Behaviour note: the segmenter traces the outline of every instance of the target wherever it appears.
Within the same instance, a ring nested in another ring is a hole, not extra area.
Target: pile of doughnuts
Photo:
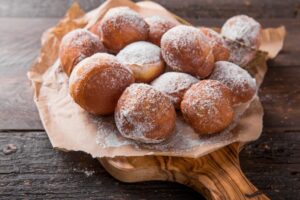
[[[100,116],[114,114],[116,126],[122,136],[143,143],[159,143],[166,140],[173,134],[176,123],[176,115],[181,112],[186,122],[200,135],[215,134],[227,128],[232,122],[234,118],[234,106],[251,101],[256,92],[256,83],[249,73],[238,65],[246,56],[249,62],[254,55],[237,55],[237,50],[228,45],[227,40],[236,41],[256,51],[260,43],[261,26],[252,18],[242,15],[233,17],[224,24],[220,33],[206,27],[197,28],[192,26],[182,25],[175,21],[159,16],[144,17],[128,7],[117,7],[108,10],[104,17],[88,30],[82,29],[73,30],[64,36],[60,45],[59,55],[61,68],[69,78],[69,93],[75,103],[88,112]]]

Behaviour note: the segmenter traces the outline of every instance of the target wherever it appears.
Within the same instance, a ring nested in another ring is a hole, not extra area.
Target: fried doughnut
[[[92,56],[85,59],[78,64],[74,69],[69,80],[69,91],[75,102],[81,106],[85,110],[93,114],[100,115],[105,115],[113,113],[118,100],[125,88],[135,81],[132,72],[127,68],[118,62],[115,56],[105,53],[97,53]]]
[[[232,96],[231,92],[229,88],[218,81],[214,80],[203,80],[195,84],[190,87],[185,94],[181,103],[181,110],[183,114],[184,119],[192,126],[195,131],[201,135],[213,134],[221,131],[225,129],[232,121],[234,116],[234,112],[232,106]]]
[[[143,41],[132,43],[127,46],[123,49],[117,54],[117,59],[123,64],[129,67],[132,71],[134,75],[136,82],[146,82],[146,83],[150,82],[158,76],[164,71],[165,65],[160,53],[160,48],[157,46],[151,43]]]
[[[163,141],[170,137],[173,132],[175,125],[176,115],[175,110],[169,98],[149,85],[141,83],[135,83],[128,87],[124,92],[120,98],[117,105],[115,112],[115,119],[116,125],[122,136],[139,142],[146,143],[158,143]]]
[[[200,81],[196,78],[188,74],[179,72],[168,72],[163,74],[154,80],[151,84],[154,88],[166,94],[170,99],[176,109],[180,109],[180,104],[182,100],[183,96],[187,89],[191,87],[191,85]]]
[[[60,44],[59,52],[59,56],[62,68],[69,77],[73,69],[79,62],[85,58],[90,56],[98,52],[105,52],[105,49],[102,43],[96,35],[86,30],[82,29],[77,29],[70,32],[64,36]]]
[[[209,38],[209,41],[213,49],[213,52],[215,61],[228,60],[230,55],[229,49],[225,46],[225,42],[221,35],[212,29],[205,27],[200,27],[200,29],[204,34],[205,36]]]
[[[228,60],[229,61],[238,65],[242,67],[247,66],[247,64],[251,62],[255,57],[257,52],[256,51],[256,50],[250,47],[245,46],[240,43],[227,39],[225,39],[225,43],[230,52],[230,56]]]
[[[173,22],[165,18],[158,16],[153,16],[145,18],[145,21],[148,23],[149,27],[149,36],[148,40],[158,46],[160,46],[161,39],[162,35],[170,29],[176,26],[177,25]]]
[[[222,27],[221,31],[221,35],[229,39],[240,42],[249,47],[253,48],[258,49],[259,46],[261,42],[261,33],[262,29],[260,24],[252,18],[245,15],[237,15],[227,20],[225,23]]]
[[[149,32],[149,26],[141,16],[136,12],[127,7],[117,7],[109,10],[105,15],[100,24],[100,33],[102,41],[109,51],[113,53],[117,53],[123,48],[127,45],[133,42],[147,40]]]
[[[214,58],[212,48],[211,48],[206,36],[198,29],[190,26],[180,25],[171,29],[164,34],[161,40],[161,47],[162,55],[168,66],[175,71],[183,72],[188,73],[197,77],[202,78],[209,76],[213,69],[214,65]]]
[[[217,80],[221,82],[226,85],[229,89],[231,89],[233,96],[233,103],[236,104],[240,103],[244,103],[252,99],[256,91],[256,84],[255,79],[251,77],[251,76],[248,72],[237,65],[233,63],[225,61],[220,61],[215,63],[215,68],[213,72],[210,77],[210,79]]]

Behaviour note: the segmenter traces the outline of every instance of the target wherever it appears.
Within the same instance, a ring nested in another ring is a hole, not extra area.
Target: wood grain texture
[[[114,179],[103,169],[98,161],[83,153],[77,152],[66,153],[53,149],[45,132],[29,132],[25,133],[17,132],[2,132],[0,135],[0,145],[1,149],[0,156],[0,199],[97,199],[110,200],[123,199],[176,199],[174,200],[189,199],[194,200],[203,198],[192,189],[172,183],[154,182],[135,184],[128,184],[122,183]],[[4,155],[2,150],[6,145],[11,143],[16,145],[17,149],[16,153],[8,155]]]
[[[188,158],[155,156],[131,157],[103,158],[99,159],[103,167],[115,178],[124,182],[140,182],[152,180],[160,180],[177,182],[191,187],[205,196],[208,200],[224,200],[222,199],[246,200],[250,198],[254,200],[268,200],[269,198],[255,187],[245,176],[241,170],[239,164],[238,156],[240,147],[239,144],[235,143],[222,148],[209,154],[196,159]]]
[[[122,183],[112,178],[101,166],[96,160],[85,154],[78,152],[72,152],[66,153],[55,150],[53,150],[47,137],[44,132],[2,132],[0,135],[0,199],[14,199],[21,198],[34,199],[38,198],[43,199],[71,198],[84,199],[145,199],[149,200],[160,199],[203,199],[200,195],[187,187],[172,183],[155,181],[131,184]],[[262,191],[272,199],[283,199],[296,200],[300,191],[300,132],[289,132],[277,131],[277,132],[265,130],[260,139],[249,145],[241,152],[240,160],[243,169],[247,177]],[[18,148],[15,153],[8,155],[4,155],[2,149],[9,143],[15,144]],[[288,139],[293,137],[293,141]]]
[[[38,56],[40,45],[41,36],[44,31],[55,24],[59,19],[16,19],[0,18],[0,38],[1,38],[0,43],[1,48],[0,51],[0,91],[4,94],[0,96],[0,129],[43,129],[35,106],[33,103],[31,91],[28,79],[27,78],[26,73],[34,60]]]
[[[243,13],[258,18],[296,18],[299,14],[299,8],[300,2],[297,0],[241,0],[232,0],[228,1],[218,0],[211,1],[211,0],[167,0],[153,0],[164,6],[171,11],[183,17],[204,18],[219,17],[226,18]],[[25,4],[20,0],[1,0],[0,9],[0,17],[62,17],[72,2],[71,0],[27,0]],[[105,0],[77,0],[84,10],[90,10],[99,6]]]

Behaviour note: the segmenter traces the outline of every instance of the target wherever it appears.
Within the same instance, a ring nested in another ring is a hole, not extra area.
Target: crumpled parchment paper
[[[117,130],[112,117],[97,117],[89,114],[74,103],[68,92],[68,78],[62,71],[58,58],[58,50],[59,44],[63,36],[70,31],[77,28],[84,28],[93,30],[93,25],[98,22],[110,8],[120,6],[127,6],[135,10],[143,16],[159,15],[167,18],[177,23],[185,23],[184,20],[174,15],[159,5],[149,1],[134,3],[128,0],[108,0],[97,8],[87,13],[83,12],[77,3],[74,3],[66,14],[64,18],[60,20],[58,24],[45,32],[42,37],[42,48],[39,56],[28,73],[28,76],[31,81],[34,94],[34,100],[36,104],[43,124],[53,147],[66,151],[83,151],[95,157],[133,156],[156,155],[193,157],[195,158],[206,154],[231,143],[236,142],[246,142],[254,140],[260,136],[262,129],[262,125],[263,109],[257,96],[254,97],[252,101],[235,108],[236,112],[236,120],[223,132],[209,136],[204,136],[200,137],[187,125],[179,114],[177,118],[176,129],[174,136],[164,143],[157,145],[142,145],[121,137]],[[258,52],[256,57],[246,68],[256,79],[259,86],[262,82],[267,69],[266,62],[266,58],[274,58],[282,48],[285,34],[285,27],[269,28],[263,30],[263,41],[261,48],[262,52]]]

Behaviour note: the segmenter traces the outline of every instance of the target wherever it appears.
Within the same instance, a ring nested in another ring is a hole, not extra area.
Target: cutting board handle
[[[245,176],[240,168],[238,156],[241,145],[237,143],[235,143],[199,158],[187,158],[179,157],[157,156],[131,157],[103,158],[99,159],[105,169],[113,176],[117,179],[126,182],[134,182],[158,180],[177,182],[191,187],[204,195],[207,199],[216,200],[267,200],[269,198],[256,188]]]
[[[183,158],[170,158],[169,165],[167,168],[173,175],[177,176],[176,181],[188,185],[204,195],[207,199],[216,200],[267,200],[269,198],[256,188],[245,176],[240,168],[238,156],[238,151],[233,147],[229,147],[227,148],[223,148],[217,151],[197,159]],[[179,178],[183,175],[186,178]]]

